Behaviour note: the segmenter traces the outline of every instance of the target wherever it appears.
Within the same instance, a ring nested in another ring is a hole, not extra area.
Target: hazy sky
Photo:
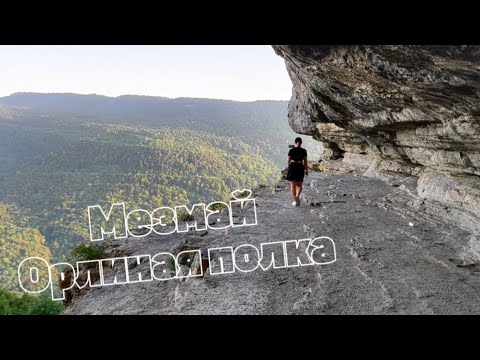
[[[0,97],[16,92],[68,92],[114,96],[129,94],[174,97],[195,97],[228,99],[244,101],[263,99],[288,100],[291,95],[291,83],[285,68],[283,59],[276,55],[271,47],[266,45],[210,46],[194,45],[188,46],[7,46],[1,45],[0,50]]]

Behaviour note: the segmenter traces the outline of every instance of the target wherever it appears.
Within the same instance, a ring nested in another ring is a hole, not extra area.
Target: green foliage
[[[22,224],[22,220],[10,215],[7,205],[0,202],[0,285],[6,286],[11,289],[15,289],[20,290],[17,278],[17,270],[19,263],[25,258],[38,256],[50,262],[50,250],[45,244],[45,239],[37,229],[33,229]],[[39,283],[40,288],[46,284]]]
[[[80,244],[72,250],[71,254],[70,254],[74,261],[79,261],[98,260],[104,258],[105,244],[90,244],[86,245],[84,244]]]
[[[0,315],[56,315],[62,312],[64,308],[62,302],[56,301],[52,301],[48,293],[44,293],[37,295],[16,293],[0,288]]]
[[[176,272],[176,264],[174,260],[173,259],[169,259],[167,262],[167,266],[170,271],[175,272]]]
[[[217,210],[221,211],[225,209],[225,205],[218,203],[214,203],[213,205],[209,206],[209,209],[213,211],[217,211]]]
[[[55,315],[59,314],[63,311],[64,307],[63,303],[60,301],[53,301],[49,294],[41,294],[37,296],[30,309],[30,315]]]

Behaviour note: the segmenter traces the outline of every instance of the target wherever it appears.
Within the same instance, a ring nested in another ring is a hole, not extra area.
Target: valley
[[[267,185],[277,181],[283,168],[288,147],[295,135],[286,122],[287,102],[263,101],[249,103],[204,99],[173,99],[129,96],[114,98],[69,94],[37,94],[23,93],[0,99],[0,202],[8,216],[2,219],[25,242],[32,242],[32,250],[27,254],[19,254],[7,232],[2,232],[2,253],[0,265],[4,270],[0,285],[14,290],[18,289],[15,271],[21,258],[37,253],[45,255],[47,261],[60,261],[66,258],[77,245],[89,243],[89,234],[87,207],[96,204],[105,207],[121,201],[130,209],[186,204],[207,203],[228,198],[233,190]],[[306,146],[311,145],[312,157],[320,155],[321,147],[318,142],[305,138]],[[36,235],[27,237],[21,229],[31,229]]]

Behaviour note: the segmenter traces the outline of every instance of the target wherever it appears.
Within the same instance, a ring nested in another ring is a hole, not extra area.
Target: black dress
[[[288,156],[291,156],[292,162],[291,161],[288,167],[287,178],[288,181],[296,181],[303,182],[305,173],[305,169],[303,163],[305,156],[307,156],[307,152],[304,148],[296,147],[289,150]]]

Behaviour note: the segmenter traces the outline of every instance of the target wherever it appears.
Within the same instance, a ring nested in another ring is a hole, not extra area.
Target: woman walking
[[[301,147],[302,143],[302,139],[298,136],[295,140],[295,147],[289,150],[287,159],[288,167],[287,180],[291,182],[291,193],[294,200],[292,204],[294,206],[300,206],[300,195],[302,191],[304,176],[308,176],[307,151]]]

